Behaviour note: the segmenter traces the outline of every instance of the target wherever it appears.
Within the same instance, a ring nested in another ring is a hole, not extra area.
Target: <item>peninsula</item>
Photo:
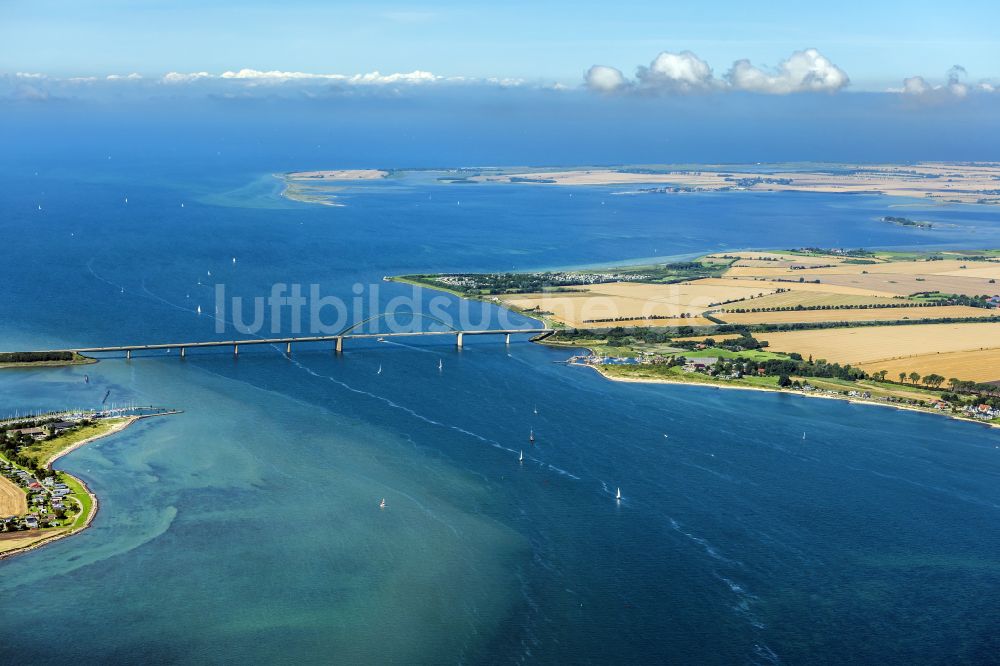
[[[569,360],[616,380],[712,384],[722,387],[788,391],[921,409],[1000,425],[1000,251],[895,252],[810,248],[714,253],[684,262],[591,270],[527,273],[408,275],[393,279],[495,303],[539,320],[557,330],[543,344],[590,350]]]
[[[148,407],[89,412],[61,412],[26,418],[17,418],[0,421],[0,560],[75,534],[87,528],[97,513],[98,500],[82,480],[64,471],[54,469],[53,465],[59,458],[89,443],[119,432],[140,419],[160,415],[175,414],[176,410]]]

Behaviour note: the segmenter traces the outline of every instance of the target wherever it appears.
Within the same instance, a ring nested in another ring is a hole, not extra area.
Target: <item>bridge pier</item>
[[[288,342],[286,345],[286,355],[290,356],[291,354],[291,342]]]
[[[186,354],[186,348],[182,347],[180,349],[180,356],[181,358],[185,358]]]
[[[458,332],[457,335],[456,340],[457,348],[461,349],[462,347],[463,349],[463,332]]]
[[[508,345],[510,344],[510,334],[508,333],[506,334],[505,335],[505,344]]]
[[[130,350],[126,350],[126,360],[130,360],[131,358],[131,350],[129,349]]]
[[[337,354],[341,354],[343,351],[343,338],[344,337],[340,336],[336,338],[335,350]]]
[[[238,344],[234,344],[234,356],[238,356],[239,350],[239,346]]]

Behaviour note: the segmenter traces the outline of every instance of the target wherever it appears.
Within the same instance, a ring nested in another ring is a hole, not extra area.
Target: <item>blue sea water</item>
[[[919,663],[990,662],[1000,653],[995,614],[1000,598],[1000,436],[985,427],[927,415],[784,395],[609,382],[587,369],[560,364],[570,352],[487,338],[468,340],[463,351],[443,342],[353,343],[340,358],[321,346],[297,348],[289,359],[272,347],[188,355],[150,354],[85,367],[0,373],[0,411],[97,406],[104,396],[183,409],[183,415],[152,419],[68,455],[59,465],[86,480],[102,502],[91,530],[0,565],[3,661],[118,663]],[[752,247],[1000,247],[1000,215],[992,209],[865,196],[777,194],[626,195],[622,189],[442,184],[420,173],[344,189],[337,208],[284,201],[270,163],[228,164],[224,171],[165,158],[163,165],[136,170],[109,160],[84,170],[6,168],[1,196],[2,349],[239,337],[216,331],[211,316],[217,282],[234,295],[266,295],[274,283],[318,284],[325,293],[351,298],[355,284],[378,286],[374,310],[411,291],[381,276],[426,271],[485,271],[602,264]],[[876,221],[892,213],[932,220],[934,230],[905,229]],[[486,308],[484,326],[500,320],[498,309]]]

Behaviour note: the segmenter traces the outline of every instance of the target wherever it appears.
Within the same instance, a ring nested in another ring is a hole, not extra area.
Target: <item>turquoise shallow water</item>
[[[1000,441],[995,430],[927,415],[790,396],[694,387],[620,384],[557,362],[569,355],[516,340],[507,348],[496,340],[474,339],[460,352],[448,345],[356,343],[339,359],[324,348],[298,348],[291,359],[267,347],[230,354],[153,355],[77,368],[0,374],[4,410],[98,405],[104,395],[183,408],[182,416],[150,420],[71,454],[60,465],[86,479],[102,500],[101,512],[90,531],[0,565],[0,608],[7,654],[31,653],[33,661],[212,663],[223,661],[337,663],[984,662],[998,654],[993,613],[1000,599]],[[760,246],[959,246],[1000,244],[997,214],[973,208],[912,209],[938,223],[933,231],[906,230],[874,221],[900,201],[863,197],[771,195],[619,196],[606,189],[446,186],[418,178],[348,190],[344,209],[308,206],[278,200],[264,168],[221,182],[172,171],[138,185],[130,173],[110,170],[81,179],[58,173],[8,173],[0,232],[19,246],[0,267],[6,289],[0,330],[5,348],[206,338],[217,335],[206,315],[216,281],[238,295],[264,295],[274,282],[321,284],[325,293],[350,296],[353,283],[378,284],[380,306],[409,289],[381,282],[381,275],[426,270],[489,270],[604,263],[639,257]],[[57,630],[65,641],[38,640]]]

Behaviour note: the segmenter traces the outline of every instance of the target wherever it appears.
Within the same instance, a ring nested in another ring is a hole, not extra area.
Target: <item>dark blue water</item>
[[[30,654],[35,663],[84,662],[533,663],[938,663],[991,661],[998,652],[994,610],[1000,603],[1000,440],[993,430],[928,415],[800,397],[694,387],[610,383],[588,369],[561,365],[569,352],[483,338],[468,340],[462,352],[443,342],[355,343],[339,358],[327,348],[297,348],[290,359],[271,347],[216,353],[149,355],[82,368],[0,373],[3,411],[97,405],[104,395],[184,409],[184,415],[151,420],[69,455],[60,465],[86,479],[102,501],[100,515],[86,533],[0,565],[0,611],[6,655]],[[341,209],[281,201],[267,167],[221,174],[175,165],[137,177],[126,168],[6,173],[0,204],[3,349],[236,337],[214,329],[214,284],[248,297],[267,294],[275,282],[319,285],[324,293],[349,298],[363,284],[368,315],[411,293],[407,286],[381,282],[382,275],[424,271],[501,270],[592,264],[751,247],[979,247],[1000,245],[999,214],[976,207],[910,208],[908,202],[871,197],[752,194],[624,196],[614,188],[440,185],[422,174],[343,191]],[[932,231],[907,229],[875,221],[891,211],[909,211],[937,223]],[[500,320],[500,310],[488,308],[471,313],[485,327]]]

